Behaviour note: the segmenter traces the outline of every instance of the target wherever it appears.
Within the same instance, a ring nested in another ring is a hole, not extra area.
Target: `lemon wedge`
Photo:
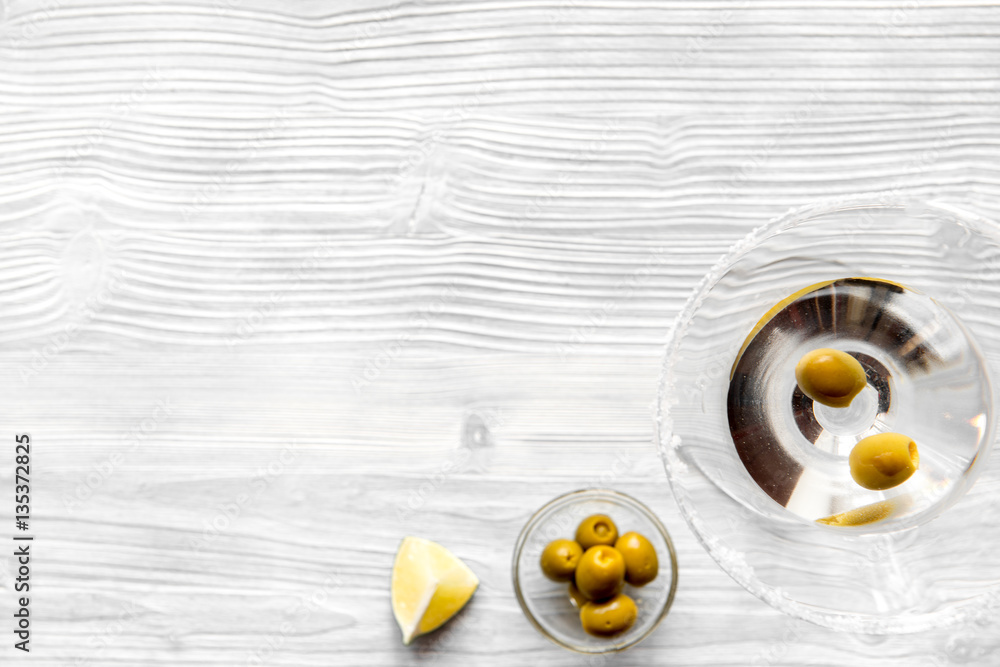
[[[391,587],[391,598],[393,613],[403,634],[403,643],[408,644],[416,637],[430,632],[441,626],[456,614],[470,599],[478,587],[479,580],[468,566],[444,547],[432,541],[415,537],[405,537],[398,548],[392,572]]]
[[[861,526],[881,521],[891,516],[896,507],[895,499],[888,499],[823,518],[817,519],[816,522],[828,525],[841,526]]]

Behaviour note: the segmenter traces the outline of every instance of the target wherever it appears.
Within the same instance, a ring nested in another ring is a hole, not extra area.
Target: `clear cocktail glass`
[[[751,233],[714,266],[680,314],[668,342],[657,417],[659,444],[673,492],[687,521],[707,551],[741,585],[779,610],[835,629],[877,634],[911,632],[948,624],[1000,604],[1000,457],[993,457],[996,412],[991,380],[1000,362],[1000,227],[976,214],[939,203],[923,203],[868,196],[797,210]],[[920,445],[920,468],[907,483],[884,491],[866,490],[852,481],[847,460],[852,447],[865,436],[890,431],[905,433]],[[840,348],[862,362],[868,384],[847,409],[814,403],[797,388],[793,367],[803,353],[818,347]],[[843,525],[829,525],[816,520],[840,514]]]

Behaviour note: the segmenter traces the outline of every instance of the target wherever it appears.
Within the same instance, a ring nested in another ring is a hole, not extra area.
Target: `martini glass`
[[[687,521],[709,554],[743,587],[781,611],[835,629],[874,634],[913,632],[952,623],[1000,603],[1000,462],[991,459],[996,414],[992,385],[1000,358],[1000,227],[971,213],[938,203],[923,203],[872,197],[839,201],[795,211],[753,232],[720,260],[696,290],[677,320],[668,344],[657,415],[659,444],[673,492]],[[862,437],[888,431],[902,432],[919,443],[920,467],[909,481],[893,489],[872,492],[851,479],[847,455]],[[796,386],[793,367],[804,352],[821,347],[840,348],[860,361],[868,384],[846,409],[813,404]],[[817,521],[839,515],[841,526]]]

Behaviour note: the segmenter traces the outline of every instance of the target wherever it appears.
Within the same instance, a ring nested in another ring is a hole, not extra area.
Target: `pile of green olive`
[[[622,592],[626,582],[635,587],[640,587],[654,580],[658,573],[658,558],[655,550],[647,538],[637,532],[628,532],[619,536],[618,529],[610,517],[600,514],[587,517],[578,525],[574,540],[557,539],[547,545],[540,556],[541,571],[550,579],[559,582],[569,582],[569,601],[579,609],[582,627],[587,633],[597,636],[612,636],[627,631],[635,623],[638,613],[634,600]]]

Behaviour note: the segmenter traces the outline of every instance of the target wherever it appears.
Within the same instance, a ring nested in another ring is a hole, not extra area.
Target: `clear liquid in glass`
[[[872,505],[883,508],[881,525],[901,525],[900,521],[941,511],[970,486],[976,469],[989,449],[985,441],[990,417],[991,389],[981,354],[958,318],[931,298],[896,283],[868,278],[848,278],[807,287],[779,304],[755,327],[733,367],[727,401],[730,430],[740,460],[757,485],[772,499],[803,519],[815,520]],[[847,408],[834,408],[815,403],[798,389],[793,368],[804,353],[820,347],[838,348],[854,356],[865,368],[868,384]],[[870,435],[890,431],[900,432],[916,440],[920,455],[919,469],[902,485],[882,492],[861,488],[851,477],[848,456],[857,442]]]

